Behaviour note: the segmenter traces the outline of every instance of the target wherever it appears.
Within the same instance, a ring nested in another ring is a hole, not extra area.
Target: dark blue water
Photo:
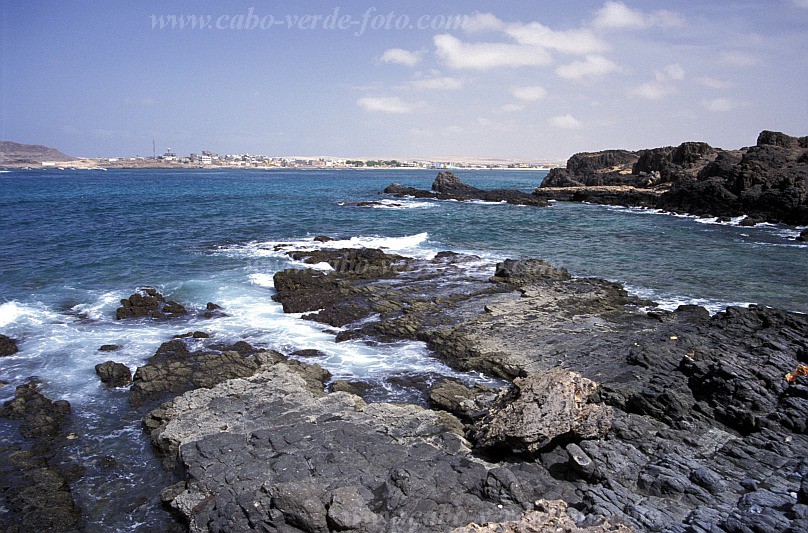
[[[403,254],[427,257],[446,249],[474,253],[490,264],[507,257],[537,257],[565,267],[577,275],[602,277],[623,282],[636,292],[671,307],[684,302],[705,304],[714,311],[730,303],[762,303],[808,313],[808,247],[786,239],[798,233],[794,228],[771,226],[744,228],[646,211],[561,203],[546,209],[482,203],[390,199],[377,194],[392,181],[428,189],[436,171],[417,170],[365,171],[153,170],[63,171],[53,170],[0,173],[0,333],[20,339],[20,353],[0,360],[0,379],[11,384],[0,389],[0,401],[13,395],[13,386],[34,375],[44,381],[46,394],[71,401],[84,438],[74,452],[87,465],[104,455],[113,455],[139,473],[122,480],[91,468],[74,490],[90,521],[107,530],[160,529],[154,486],[167,481],[142,438],[137,420],[128,418],[125,391],[109,392],[99,384],[92,368],[111,354],[96,351],[103,343],[123,346],[112,357],[135,368],[171,335],[202,328],[222,340],[244,340],[260,346],[285,351],[313,347],[328,354],[318,361],[339,377],[383,381],[392,374],[426,372],[450,374],[420,343],[400,343],[384,347],[366,346],[360,342],[335,344],[326,328],[283,314],[272,298],[272,273],[291,264],[273,245],[284,242],[312,246],[311,237],[322,234],[346,240],[339,246],[382,246]],[[211,300],[225,306],[230,317],[197,324],[138,326],[113,320],[118,301],[143,285],[155,286],[168,296],[195,308]],[[546,173],[530,171],[458,171],[462,180],[479,187],[534,189]],[[381,200],[384,204],[371,209],[345,205],[362,200]]]

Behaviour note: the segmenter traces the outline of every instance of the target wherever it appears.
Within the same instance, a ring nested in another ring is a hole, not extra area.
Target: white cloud
[[[524,105],[520,104],[517,104],[512,103],[508,104],[505,104],[501,107],[502,111],[509,112],[515,112],[524,110]]]
[[[527,102],[536,101],[544,98],[547,94],[547,90],[540,86],[522,86],[512,88],[511,93],[519,100]]]
[[[607,73],[620,71],[620,67],[612,61],[602,56],[596,55],[589,55],[583,60],[575,61],[569,64],[560,66],[555,71],[558,76],[565,79],[579,79],[588,76],[593,76],[602,75]]]
[[[600,28],[643,28],[647,27],[646,17],[641,11],[632,9],[620,2],[611,1],[607,1],[601,9],[597,11],[593,26]]]
[[[678,63],[666,66],[664,69],[655,71],[655,79],[658,81],[668,81],[672,80],[679,81],[683,80],[685,76],[685,72],[683,68]]]
[[[460,126],[458,125],[451,125],[441,129],[442,136],[443,135],[451,135],[461,133],[465,130]]]
[[[520,44],[540,47],[544,49],[557,51],[563,53],[582,55],[597,53],[609,50],[609,45],[596,36],[591,30],[585,28],[557,31],[552,29],[537,22],[526,24],[513,24],[508,26],[505,32]]]
[[[597,11],[593,23],[594,27],[600,29],[644,29],[652,27],[673,27],[682,26],[685,21],[683,17],[677,13],[666,10],[661,10],[646,14],[639,10],[630,8],[625,3],[608,0],[601,9]]]
[[[729,51],[721,54],[720,61],[728,65],[739,67],[749,67],[757,65],[761,62],[759,58],[751,54],[740,51]]]
[[[425,102],[421,101],[415,102],[409,102],[403,101],[398,97],[363,97],[356,101],[358,105],[368,111],[396,114],[403,114],[410,113],[425,106]]]
[[[475,12],[474,14],[467,18],[462,28],[469,33],[482,33],[494,31],[503,31],[507,24],[491,13],[483,13]]]
[[[421,53],[406,50],[398,48],[387,49],[381,56],[380,62],[398,64],[409,66],[416,66],[421,60]]]
[[[570,114],[565,114],[567,115],[553,117],[549,120],[550,125],[558,128],[567,129],[575,129],[580,127],[582,123]]]
[[[712,112],[726,112],[734,110],[742,106],[744,103],[731,99],[722,97],[709,100],[705,100],[701,101],[701,105]]]
[[[436,54],[445,65],[457,69],[486,70],[501,67],[543,66],[550,64],[552,60],[547,51],[539,47],[505,43],[469,43],[461,41],[455,37],[447,34],[435,35],[433,39],[436,49]]]
[[[670,94],[674,93],[677,90],[669,84],[658,82],[647,82],[631,90],[630,93],[636,96],[651,100],[658,100]]]
[[[730,82],[713,78],[706,76],[704,76],[697,79],[696,81],[700,84],[706,87],[720,90],[732,88],[734,85]]]
[[[448,76],[438,77],[425,78],[414,80],[410,83],[411,87],[416,89],[431,90],[457,90],[462,88],[465,84],[464,80]]]

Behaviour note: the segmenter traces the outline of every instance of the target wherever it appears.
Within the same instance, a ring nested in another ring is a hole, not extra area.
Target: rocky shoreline
[[[683,306],[671,313],[631,295],[618,283],[579,277],[540,260],[510,260],[483,267],[477,258],[445,251],[426,261],[369,249],[288,251],[292,258],[310,264],[329,263],[333,270],[289,269],[275,273],[276,300],[288,311],[335,327],[336,342],[355,338],[377,343],[419,339],[453,367],[507,378],[512,384],[499,390],[444,379],[425,390],[421,405],[368,402],[362,382],[331,382],[328,371],[242,342],[224,346],[200,330],[166,341],[129,381],[128,369],[109,361],[96,369],[109,386],[129,386],[130,408],[144,414],[144,429],[167,467],[179,473],[178,481],[161,492],[163,503],[192,531],[538,531],[561,527],[568,531],[799,531],[808,525],[808,316],[762,306],[731,308],[711,316],[703,307]],[[71,438],[69,404],[48,400],[32,384],[20,386],[0,414],[18,423],[23,445],[4,443],[4,499],[14,512],[2,515],[7,531],[36,527],[57,531],[82,530],[81,512],[70,495],[70,485],[82,472],[63,451]],[[122,300],[121,320],[178,320],[181,306],[149,290]],[[209,304],[212,319],[224,312]]]
[[[721,218],[746,216],[746,225],[767,222],[801,226],[808,225],[808,137],[793,137],[779,132],[763,131],[759,135],[755,146],[734,150],[725,150],[700,142],[686,142],[676,147],[665,147],[638,151],[614,150],[575,154],[569,159],[565,169],[552,169],[534,195],[545,200],[578,201],[602,204],[653,208],[676,213]]]
[[[291,312],[310,312],[304,317],[343,328],[337,338],[422,339],[456,368],[475,369],[514,379],[512,386],[496,394],[445,380],[429,392],[430,410],[411,405],[367,404],[358,396],[343,392],[324,394],[321,386],[292,377],[280,361],[248,378],[185,394],[151,414],[148,424],[159,448],[181,460],[190,478],[165,497],[191,523],[192,530],[245,530],[259,525],[269,531],[445,531],[475,523],[524,522],[551,505],[565,505],[565,518],[581,528],[690,531],[801,530],[807,526],[808,379],[785,377],[808,358],[808,319],[803,315],[763,307],[731,308],[712,316],[702,308],[687,306],[667,313],[629,295],[620,285],[596,279],[579,279],[540,260],[508,261],[497,266],[489,280],[465,266],[470,258],[447,252],[428,262],[388,255],[378,249],[296,252],[296,258],[312,263],[330,262],[335,272],[291,268],[276,274],[277,299]]]

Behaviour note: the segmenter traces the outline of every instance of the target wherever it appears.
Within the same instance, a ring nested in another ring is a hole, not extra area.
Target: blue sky
[[[388,2],[383,1],[291,2],[139,2],[4,0],[0,9],[0,139],[47,145],[77,156],[151,155],[153,138],[159,150],[169,146],[181,154],[202,151],[280,155],[334,155],[356,157],[478,157],[516,159],[563,159],[576,152],[615,148],[639,149],[699,139],[727,149],[753,144],[759,130],[774,129],[797,135],[808,135],[808,0],[775,0],[755,2],[602,0],[570,2],[460,1]],[[185,16],[186,28],[172,27],[168,15]],[[191,14],[202,29],[188,27]]]

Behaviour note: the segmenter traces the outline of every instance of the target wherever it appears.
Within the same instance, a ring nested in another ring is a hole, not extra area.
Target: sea
[[[680,304],[699,304],[716,313],[729,305],[763,304],[808,313],[808,245],[792,240],[803,229],[765,223],[751,228],[704,218],[666,214],[653,210],[566,203],[540,208],[476,201],[461,202],[388,197],[379,193],[391,182],[428,189],[437,171],[421,169],[357,170],[207,169],[5,170],[0,175],[0,333],[18,339],[20,352],[0,360],[0,403],[13,397],[15,386],[36,378],[48,398],[68,400],[73,407],[75,443],[69,454],[87,470],[72,488],[90,529],[109,531],[148,531],[165,529],[172,519],[160,508],[157,492],[175,479],[160,466],[128,402],[127,389],[109,390],[100,383],[93,366],[112,358],[135,369],[174,335],[201,329],[220,342],[246,341],[255,346],[288,353],[300,349],[316,349],[324,354],[313,359],[339,379],[360,379],[378,384],[386,401],[409,401],[411,393],[394,378],[409,375],[451,376],[470,383],[491,381],[486,376],[456,372],[434,358],[420,342],[370,343],[358,340],[335,344],[334,329],[285,313],[273,299],[273,273],[300,265],[275,248],[281,243],[296,248],[372,247],[426,259],[446,250],[476,255],[482,273],[493,274],[495,263],[507,258],[541,258],[580,276],[620,281],[633,293],[673,310]],[[152,287],[189,308],[202,309],[208,301],[223,306],[225,318],[154,322],[118,321],[114,317],[121,300],[142,287]],[[479,188],[508,188],[531,191],[541,183],[546,170],[456,170],[457,177]],[[0,438],[10,439],[13,425],[0,418]],[[319,244],[312,239],[321,234],[337,240]],[[121,346],[114,352],[98,351],[105,343]],[[360,201],[379,202],[365,208],[354,205]]]

